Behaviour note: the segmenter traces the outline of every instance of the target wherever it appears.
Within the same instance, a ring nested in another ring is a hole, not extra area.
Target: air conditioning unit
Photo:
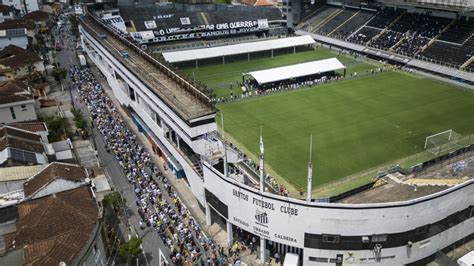
[[[367,236],[363,236],[362,239],[362,243],[369,243],[370,241],[369,237]]]

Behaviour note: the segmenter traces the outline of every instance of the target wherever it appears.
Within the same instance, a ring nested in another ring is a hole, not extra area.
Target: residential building
[[[45,70],[44,62],[37,54],[26,49],[24,49],[14,45],[9,45],[0,51],[0,80],[7,80],[18,79],[28,75],[38,72],[41,74],[44,74]]]
[[[0,5],[0,22],[2,22],[6,20],[11,20],[17,18],[19,15],[19,10],[16,9],[12,6],[4,5]]]
[[[40,135],[31,132],[7,126],[0,127],[0,165],[39,164],[48,164],[48,159],[45,150],[45,144],[42,140]]]
[[[34,107],[34,98],[32,93],[27,85],[21,82],[14,80],[10,80],[6,81],[0,81],[0,123],[6,124],[10,123],[27,121],[36,120],[37,116]]]
[[[0,3],[6,5],[11,6],[18,10],[20,10],[20,13],[24,15],[30,12],[35,11],[40,9],[40,2],[37,0],[1,0]]]
[[[9,124],[9,126],[28,131],[36,133],[40,135],[44,143],[48,143],[48,136],[49,134],[48,129],[45,123],[44,122],[34,121],[28,121],[30,122],[25,122],[15,123]]]
[[[6,47],[10,45],[14,45],[22,48],[25,49],[27,48],[29,43],[27,33],[27,29],[25,28],[18,28],[16,29],[12,29],[0,30],[0,49],[4,49]]]
[[[102,210],[98,207],[93,190],[85,184],[87,176],[80,166],[62,163],[52,163],[38,173],[27,180],[24,185],[24,200],[18,204],[0,208],[0,265],[106,265],[105,251],[100,232],[102,225],[100,221]]]

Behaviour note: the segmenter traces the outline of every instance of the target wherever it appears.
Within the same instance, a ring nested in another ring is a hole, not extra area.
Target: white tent
[[[457,260],[457,263],[461,266],[469,266],[474,265],[474,251],[471,251],[462,257]]]
[[[296,78],[333,71],[346,68],[337,58],[331,58],[327,59],[292,65],[258,71],[251,72],[247,73],[252,76],[259,84],[264,84],[278,81],[287,80],[292,78]]]
[[[294,47],[306,45],[310,45],[315,43],[314,39],[308,35],[301,36],[268,40],[231,45],[208,48],[197,49],[180,51],[168,52],[162,54],[165,60],[171,63],[182,62],[210,58],[248,53]]]

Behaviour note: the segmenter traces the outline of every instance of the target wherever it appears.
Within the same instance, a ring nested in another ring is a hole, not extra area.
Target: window
[[[21,105],[22,112],[23,111],[27,111],[28,110],[26,105]]]
[[[10,107],[10,110],[12,118],[14,121],[16,119],[16,115],[14,110],[13,107]]]
[[[379,243],[386,242],[387,240],[387,234],[382,234],[384,235],[373,235],[371,238],[372,243]]]
[[[339,240],[340,236],[338,235],[322,235],[322,241],[325,243],[339,243]]]
[[[8,12],[3,12],[2,15],[4,16],[8,16],[11,14]]]
[[[329,258],[328,260],[328,258],[318,257],[314,257],[310,256],[309,259],[309,261],[316,262],[324,263],[328,263]]]

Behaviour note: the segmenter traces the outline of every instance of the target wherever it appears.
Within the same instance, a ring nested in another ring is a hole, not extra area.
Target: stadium
[[[472,214],[474,184],[474,6],[468,1],[311,2],[293,1],[290,9],[286,8],[210,4],[192,5],[182,4],[122,3],[110,8],[102,4],[90,6],[81,21],[81,45],[91,60],[105,77],[115,96],[157,153],[178,178],[187,183],[205,213],[208,226],[216,224],[222,228],[230,246],[237,230],[258,238],[258,259],[263,260],[276,254],[297,254],[301,265],[350,264],[423,265],[471,240],[474,230]]]

